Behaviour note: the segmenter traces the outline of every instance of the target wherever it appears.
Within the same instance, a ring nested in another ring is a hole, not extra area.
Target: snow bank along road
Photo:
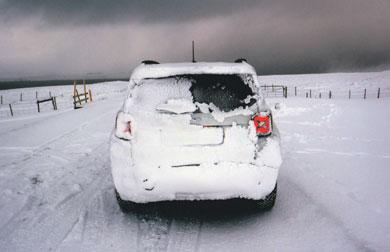
[[[389,197],[390,159],[390,100],[312,100],[297,98],[282,100],[269,100],[269,103],[282,102],[281,109],[274,113],[282,135],[284,160],[280,175],[279,193],[275,208],[270,212],[260,212],[237,207],[236,201],[221,205],[211,204],[186,204],[154,205],[126,215],[119,210],[115,199],[108,158],[108,137],[113,126],[115,114],[123,99],[117,97],[94,103],[80,110],[71,110],[21,119],[0,121],[0,251],[142,251],[146,250],[179,251],[305,251],[321,250],[332,251],[390,251],[390,201]]]

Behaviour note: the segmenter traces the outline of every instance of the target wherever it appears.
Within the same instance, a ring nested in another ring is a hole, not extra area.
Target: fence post
[[[76,96],[81,107],[82,104],[79,93],[78,92],[76,88]]]
[[[73,83],[73,94],[76,95],[76,84],[77,84],[75,80]]]
[[[91,103],[93,101],[92,97],[92,93],[90,88],[89,91],[89,98]]]
[[[56,96],[53,97],[54,105],[54,110],[58,110],[57,109]]]
[[[319,99],[321,99],[321,91],[319,94]]]
[[[38,113],[40,113],[40,107],[38,99],[37,102]]]
[[[285,90],[285,98],[287,98],[288,94],[288,87],[286,85]]]
[[[1,104],[3,104],[3,96],[1,94]]]
[[[366,99],[366,87],[364,90],[364,97],[362,98]]]
[[[308,93],[306,91],[306,98],[308,98]]]
[[[9,105],[11,116],[13,116],[13,112],[11,104],[9,104]]]
[[[53,96],[52,98],[51,101],[52,99],[53,110],[56,110],[55,105],[55,99]]]
[[[351,99],[351,90],[349,90],[349,99]]]
[[[380,88],[378,88],[377,98],[379,99],[380,97]]]
[[[20,101],[22,101],[22,93],[20,93]]]
[[[295,85],[294,90],[295,96],[297,96],[297,87]]]
[[[333,98],[332,97],[332,93],[330,89],[329,94],[329,99]]]
[[[73,97],[74,109],[76,109],[77,108],[76,103],[76,81],[74,81],[73,84]]]
[[[309,98],[312,98],[312,90],[310,88],[309,92],[311,92],[309,94]]]

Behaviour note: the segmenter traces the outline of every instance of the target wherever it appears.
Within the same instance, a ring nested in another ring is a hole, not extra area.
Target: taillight
[[[123,112],[119,112],[116,119],[115,132],[115,136],[121,139],[125,140],[129,140],[133,138],[134,134],[134,121],[132,117],[130,115]]]
[[[271,134],[272,132],[272,116],[270,111],[264,111],[266,112],[261,112],[253,117],[253,120],[256,131],[256,134],[259,136],[266,136]]]

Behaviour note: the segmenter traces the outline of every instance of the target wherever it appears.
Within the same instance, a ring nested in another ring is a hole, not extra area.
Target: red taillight
[[[128,114],[122,113],[124,112],[119,112],[117,116],[116,122],[116,126],[115,135],[119,138],[125,140],[129,140],[133,138],[134,130],[134,121],[132,117]]]
[[[130,133],[128,134],[132,135],[132,125],[131,127],[132,122],[131,121],[127,121],[129,122],[126,122],[126,126],[123,131],[125,133]]]
[[[272,117],[270,112],[260,112],[259,114],[254,116],[253,119],[254,125],[256,130],[256,134],[260,136],[266,136],[272,133]]]

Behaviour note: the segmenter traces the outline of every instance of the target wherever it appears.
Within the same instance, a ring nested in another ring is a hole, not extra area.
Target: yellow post
[[[86,82],[87,81],[83,80],[84,92],[85,101],[87,104],[88,100],[86,86]]]
[[[76,94],[76,81],[74,81],[73,84],[73,96],[77,95]]]
[[[82,105],[80,97],[76,88],[76,95],[78,99],[79,105],[80,103],[80,107]]]

